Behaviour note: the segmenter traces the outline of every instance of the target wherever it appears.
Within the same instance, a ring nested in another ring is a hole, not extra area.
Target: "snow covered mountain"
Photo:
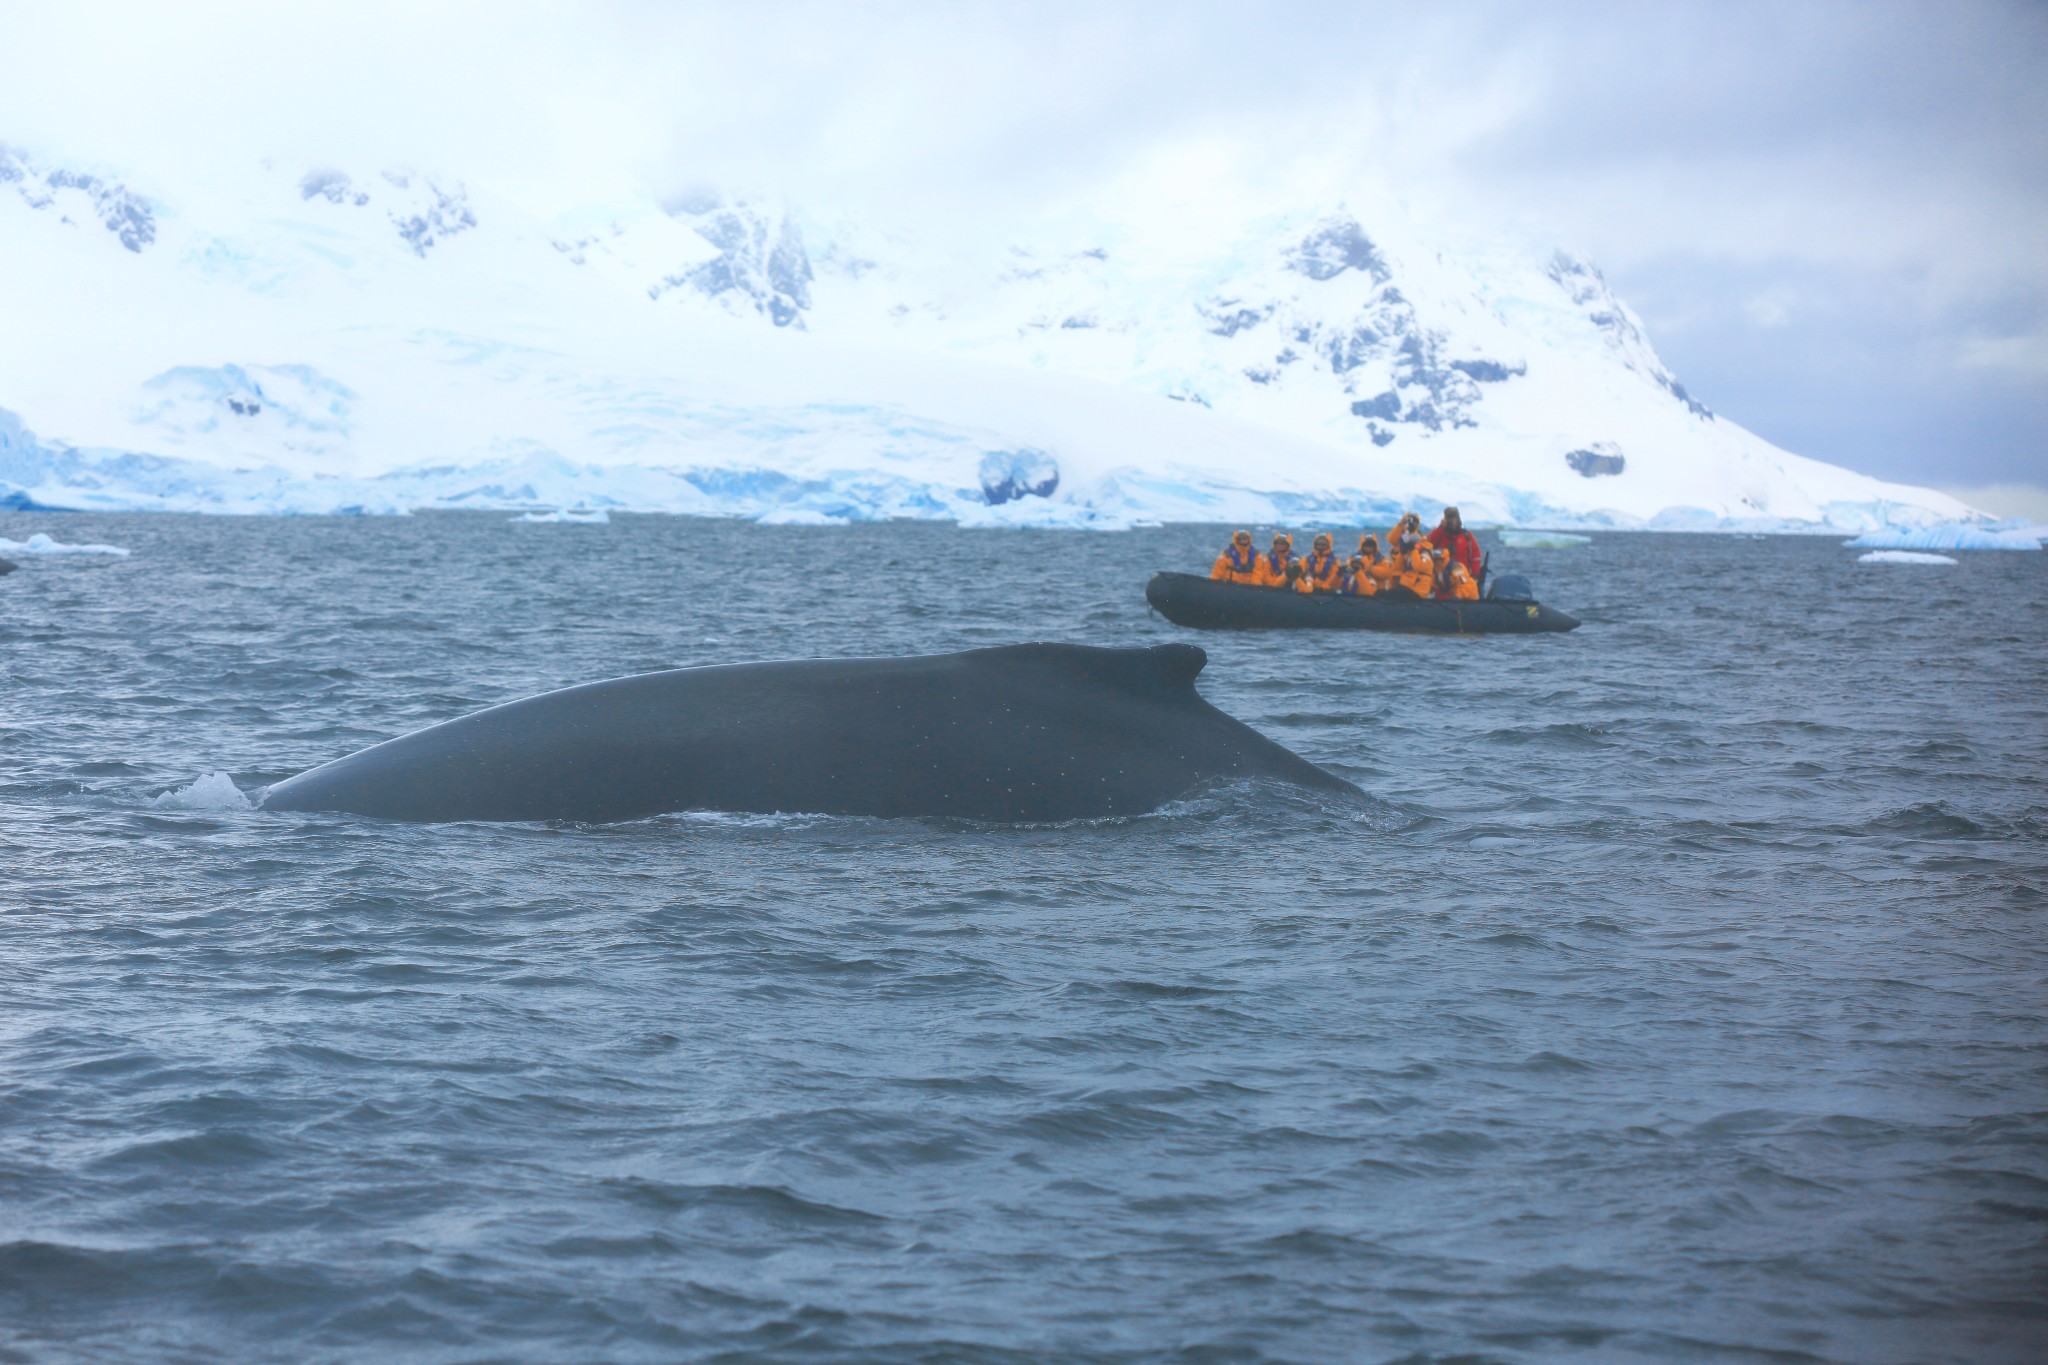
[[[269,165],[171,189],[0,148],[0,506],[312,512],[581,505],[827,522],[911,515],[980,524],[1116,526],[1144,520],[1374,521],[1406,506],[1460,502],[1470,520],[1512,524],[1853,529],[1922,525],[1974,515],[1944,494],[1879,481],[1778,450],[1692,398],[1591,264],[1573,255],[1432,239],[1390,205],[1289,213],[1165,248],[1104,222],[985,253],[864,223],[827,223],[782,205],[702,194],[672,203],[625,200],[546,220],[478,187],[415,169]]]

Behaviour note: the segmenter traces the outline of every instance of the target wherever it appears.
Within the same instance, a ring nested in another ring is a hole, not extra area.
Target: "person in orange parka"
[[[1392,555],[1398,552],[1403,534],[1411,534],[1419,538],[1424,534],[1421,529],[1419,514],[1412,512],[1407,512],[1386,533],[1385,542],[1388,554]]]
[[[1250,531],[1240,530],[1234,533],[1231,545],[1217,558],[1210,575],[1210,579],[1245,584],[1257,584],[1259,557],[1254,547]]]
[[[1433,595],[1436,584],[1436,565],[1429,543],[1413,532],[1404,532],[1397,542],[1400,552],[1390,557],[1395,563],[1394,583],[1418,598],[1427,599]]]
[[[1348,570],[1357,577],[1359,585],[1353,591],[1355,595],[1373,596],[1377,594],[1391,578],[1391,572],[1382,568],[1387,562],[1382,555],[1378,538],[1369,532],[1361,536],[1357,552]]]
[[[1343,571],[1343,564],[1334,556],[1331,536],[1318,533],[1313,542],[1312,553],[1301,562],[1301,575],[1295,585],[1297,591],[1333,593],[1337,591],[1339,580]]]
[[[1440,575],[1436,594],[1438,598],[1465,601],[1477,601],[1480,595],[1478,583],[1461,562],[1454,559],[1446,559]]]
[[[1284,532],[1274,536],[1271,551],[1258,556],[1256,583],[1260,586],[1285,589],[1291,586],[1287,569],[1294,559],[1291,547],[1291,537]]]
[[[1344,568],[1337,591],[1340,595],[1355,596],[1375,596],[1380,589],[1380,581],[1371,574],[1368,557],[1362,554],[1353,557]],[[1373,560],[1377,559],[1376,543]]]
[[[1398,531],[1397,532],[1390,538],[1385,555],[1376,554],[1368,559],[1368,571],[1378,586],[1380,594],[1398,590],[1405,557]]]

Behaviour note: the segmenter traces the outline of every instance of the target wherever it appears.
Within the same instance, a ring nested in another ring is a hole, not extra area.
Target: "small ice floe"
[[[1977,523],[1952,522],[1933,526],[1909,528],[1888,527],[1862,535],[1846,543],[1848,548],[1933,551],[1958,550],[2006,550],[2039,551],[2048,535],[2048,526],[2023,524],[2015,522]]]
[[[161,809],[200,811],[246,810],[251,808],[251,802],[235,785],[231,777],[225,772],[215,772],[201,777],[184,787],[154,797],[152,804]]]
[[[1954,565],[1958,563],[1956,559],[1939,554],[1900,550],[1874,550],[1859,556],[1857,563],[1869,564]]]
[[[1502,543],[1507,547],[1521,549],[1559,549],[1583,546],[1591,543],[1591,537],[1562,532],[1526,530],[1505,530],[1500,533]]]
[[[546,512],[530,511],[510,518],[511,523],[536,524],[576,524],[601,525],[609,523],[608,510],[601,508],[570,508]]]
[[[129,549],[108,544],[83,543],[75,544],[59,542],[47,534],[39,532],[30,535],[26,541],[15,541],[0,537],[0,554],[42,555],[47,556],[74,555],[104,555],[124,557],[131,553]]]

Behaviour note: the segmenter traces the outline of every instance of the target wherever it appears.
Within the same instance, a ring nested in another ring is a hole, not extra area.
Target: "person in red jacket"
[[[1476,584],[1482,575],[1483,555],[1475,536],[1463,528],[1458,507],[1448,506],[1444,510],[1440,524],[1428,534],[1427,540],[1434,550],[1439,563],[1455,563],[1461,566]],[[1452,596],[1447,584],[1435,594],[1441,597]]]

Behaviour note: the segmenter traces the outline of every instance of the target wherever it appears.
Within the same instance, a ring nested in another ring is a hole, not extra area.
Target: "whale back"
[[[279,783],[264,794],[265,809],[334,810],[402,820],[620,820],[685,809],[883,816],[942,815],[993,821],[1039,821],[1140,813],[1215,780],[1264,777],[1331,789],[1350,787],[1209,705],[1193,688],[1207,655],[1191,645],[1119,650],[1065,644],[1025,644],[928,657],[797,661],[711,666],[629,676],[518,700],[388,741]]]

